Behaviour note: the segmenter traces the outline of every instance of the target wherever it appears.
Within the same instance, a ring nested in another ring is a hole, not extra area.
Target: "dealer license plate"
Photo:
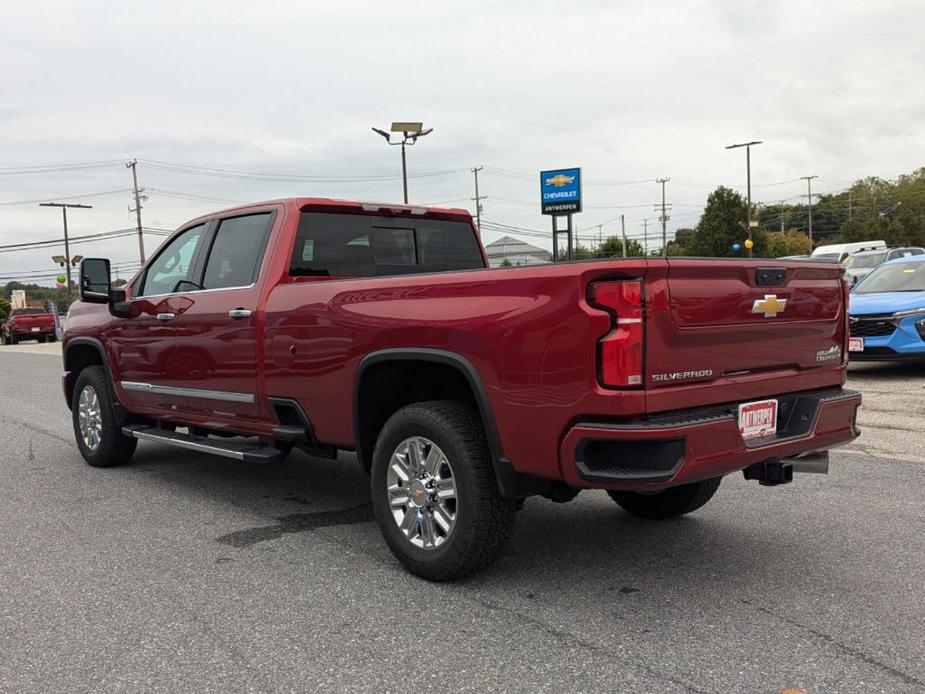
[[[740,404],[738,408],[738,421],[740,433],[744,440],[772,435],[776,432],[777,425],[778,403],[776,399]]]
[[[39,327],[32,327],[31,330],[31,332],[38,332],[42,329]]]
[[[848,348],[849,352],[864,352],[864,338],[849,338],[849,343]]]

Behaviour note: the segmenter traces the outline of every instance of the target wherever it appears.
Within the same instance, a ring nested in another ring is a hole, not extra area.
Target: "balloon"
[[[66,281],[66,276],[62,274],[63,275],[58,275],[56,278],[56,282],[59,284],[64,285]]]
[[[752,240],[751,239],[747,239],[744,243],[746,249],[750,250],[753,248],[754,244]]]
[[[736,243],[735,242],[732,246],[732,249],[734,252],[738,252],[742,249],[741,248],[740,244]]]

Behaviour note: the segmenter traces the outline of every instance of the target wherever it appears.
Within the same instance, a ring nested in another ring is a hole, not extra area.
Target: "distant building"
[[[527,265],[551,262],[551,252],[505,235],[504,237],[486,245],[485,249],[491,267],[500,267],[506,258],[513,265]]]

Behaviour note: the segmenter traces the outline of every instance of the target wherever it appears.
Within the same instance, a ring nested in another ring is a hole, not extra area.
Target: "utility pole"
[[[662,225],[662,239],[663,243],[662,250],[662,255],[667,257],[667,224],[668,218],[666,208],[666,184],[671,178],[663,178],[657,179],[657,182],[661,184],[662,193],[661,210],[661,214],[660,218]]]
[[[126,168],[131,168],[133,180],[133,193],[135,204],[134,209],[128,208],[135,213],[137,228],[140,264],[144,264],[145,260],[145,256],[143,236],[143,230],[141,218],[141,211],[142,207],[141,202],[142,199],[146,200],[147,196],[141,194],[144,189],[139,189],[137,175],[137,158],[126,164]]]
[[[624,216],[622,213],[620,217],[621,223],[622,246],[623,252],[623,257],[626,258],[627,256],[627,246],[625,228],[625,221]]]
[[[852,198],[853,190],[849,187],[848,196],[848,217],[850,221],[853,215],[852,214]]]
[[[750,142],[735,144],[726,146],[726,149],[730,149],[746,147],[747,173],[747,227],[748,239],[752,240],[752,215],[751,192],[750,169],[750,146],[762,144],[762,141],[750,141]],[[752,250],[748,249],[748,256],[752,257]]]
[[[780,203],[780,230],[782,234],[785,232],[785,228],[784,207],[785,201],[782,200]]]
[[[48,202],[39,204],[40,206],[51,207],[59,207],[62,209],[64,234],[65,254],[66,274],[67,280],[66,293],[68,306],[70,306],[72,293],[71,291],[72,275],[71,257],[69,250],[69,242],[67,220],[67,208],[92,209],[91,205],[72,203],[62,203]]]
[[[599,234],[599,248],[602,246],[603,242],[602,230],[603,224],[600,224],[596,226],[598,226]]]
[[[812,175],[810,176],[803,176],[799,178],[807,181],[808,191],[807,198],[808,196],[808,233],[810,244],[810,249],[812,252],[813,246],[812,210],[812,202],[811,181],[819,176],[815,175]]]
[[[648,219],[643,219],[644,231],[644,256],[646,257],[648,256],[647,243],[647,233]]]
[[[488,196],[480,196],[479,189],[478,172],[482,170],[484,166],[480,165],[471,169],[474,175],[475,193],[475,197],[471,199],[475,201],[477,228],[481,237],[480,216],[482,210],[481,199]]]

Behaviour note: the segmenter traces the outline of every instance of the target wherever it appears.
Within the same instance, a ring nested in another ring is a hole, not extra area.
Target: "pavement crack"
[[[13,418],[10,418],[10,420],[22,426],[31,432],[50,437],[69,445],[72,443],[69,439],[61,436],[55,433],[37,426],[32,423]]]
[[[745,599],[739,599],[742,603],[807,633],[831,645],[837,650],[845,654],[860,660],[889,674],[899,679],[906,684],[925,688],[925,682],[905,672],[886,664],[856,648],[841,642],[827,634],[797,621],[777,613],[769,609]]]
[[[278,523],[236,531],[216,538],[216,542],[239,548],[248,547],[258,543],[277,539],[286,534],[312,531],[319,528],[362,523],[374,520],[374,516],[371,502],[346,509],[291,514],[276,518]]]
[[[525,624],[534,627],[564,644],[573,644],[590,651],[610,657],[614,657],[613,650],[603,644],[591,641],[566,630],[558,629],[540,620],[522,613],[515,609],[470,594],[467,599],[489,610],[506,614],[516,618]],[[622,661],[642,671],[651,676],[678,686],[696,694],[709,694],[707,690],[702,690],[691,683],[656,670],[642,662],[617,656]]]

